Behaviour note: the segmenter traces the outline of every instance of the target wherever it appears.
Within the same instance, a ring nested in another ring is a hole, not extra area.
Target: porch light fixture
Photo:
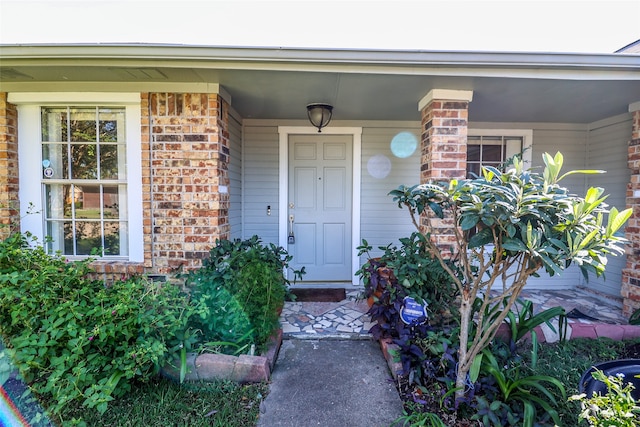
[[[322,128],[328,125],[332,117],[333,106],[323,103],[313,103],[307,105],[307,112],[309,120],[314,127],[318,128],[318,132],[320,133]]]

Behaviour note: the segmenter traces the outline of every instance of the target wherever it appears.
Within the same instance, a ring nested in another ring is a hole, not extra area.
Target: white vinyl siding
[[[260,236],[264,243],[278,244],[278,211],[279,183],[278,152],[279,138],[277,126],[245,126],[244,130],[243,183],[243,198],[242,202],[244,222],[243,231],[243,239],[256,235]],[[267,206],[271,206],[271,215],[267,215]]]
[[[628,143],[632,130],[632,122],[628,114],[627,115],[592,124],[589,134],[587,150],[587,169],[593,169],[606,170],[606,174],[591,175],[587,176],[587,186],[602,187],[609,196],[606,202],[610,207],[615,207],[622,211],[626,206],[626,186],[630,179],[630,172],[628,168]],[[589,281],[585,286],[596,291],[615,296],[620,297],[622,276],[621,272],[626,263],[626,256],[609,256],[604,278],[590,277]]]
[[[230,204],[228,213],[229,217],[230,235],[230,240],[242,239],[242,176],[242,126],[239,120],[234,114],[229,114],[229,145],[230,151],[228,164],[229,184],[229,200]]]
[[[346,122],[345,126],[362,126],[361,169],[361,221],[360,236],[375,247],[398,243],[399,238],[408,236],[414,229],[406,210],[399,209],[387,193],[402,184],[411,185],[419,183],[420,169],[419,137],[420,125],[406,122]],[[559,150],[564,156],[564,170],[598,168],[616,173],[599,177],[598,185],[604,186],[612,195],[611,204],[623,208],[628,174],[626,156],[627,143],[630,133],[630,121],[600,129],[594,129],[590,138],[588,125],[572,124],[538,123],[471,123],[468,132],[486,134],[495,129],[532,129],[531,157],[532,167],[541,169],[543,152],[554,154]],[[250,122],[244,126],[243,201],[243,233],[245,237],[258,234],[267,242],[278,243],[278,132],[277,123]],[[572,289],[585,283],[579,268],[572,266],[560,276],[550,277],[544,272],[540,272],[540,278],[531,278],[527,287],[531,289]],[[408,158],[396,158],[391,152],[389,144],[394,135],[402,131],[411,131],[418,139],[418,149]],[[620,260],[612,258],[608,270],[603,292],[619,295],[620,282],[619,277],[623,265]],[[373,177],[367,170],[368,161],[377,154],[389,158],[391,168],[388,175],[381,179]],[[585,176],[569,176],[563,183],[576,193],[584,195],[588,182]],[[599,134],[609,138],[607,145],[599,142]],[[610,150],[609,157],[600,154],[597,150]],[[307,123],[288,121],[286,125],[303,125]],[[269,204],[272,209],[271,217],[266,215],[266,208]],[[331,126],[341,126],[337,122]],[[589,281],[595,285],[598,281]]]
[[[374,249],[373,255],[379,255],[378,246],[385,246],[391,243],[399,245],[398,238],[407,237],[415,230],[407,210],[399,208],[388,193],[401,185],[411,186],[419,183],[420,177],[420,145],[419,126],[416,128],[372,126],[363,128],[361,170],[362,175],[361,190],[361,238],[366,240]],[[400,158],[393,155],[390,148],[391,141],[396,134],[409,130],[417,138],[417,148],[411,156],[404,158]],[[370,160],[375,156],[382,156],[389,159],[391,167],[387,176],[383,178],[375,178],[370,172],[368,167]]]

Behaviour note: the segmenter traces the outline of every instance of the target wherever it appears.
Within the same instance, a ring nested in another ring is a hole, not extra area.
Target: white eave
[[[65,66],[72,60],[74,65],[98,66],[107,62],[112,66],[143,66],[204,68],[231,69],[289,71],[317,71],[357,73],[427,75],[465,75],[498,77],[594,79],[627,79],[640,80],[640,55],[620,54],[485,52],[458,51],[380,50],[329,49],[249,47],[216,47],[176,45],[118,44],[82,44],[78,45],[0,45],[1,66]]]

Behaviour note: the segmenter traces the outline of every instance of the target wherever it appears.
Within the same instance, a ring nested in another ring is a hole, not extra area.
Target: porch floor
[[[373,325],[366,313],[368,309],[366,302],[358,299],[361,290],[348,290],[346,299],[340,302],[286,302],[280,319],[285,337],[294,338],[333,338],[368,339],[371,335],[367,332]],[[525,290],[520,297],[534,302],[534,312],[561,305],[569,315],[569,323],[575,331],[588,329],[594,330],[587,325],[628,325],[628,319],[622,316],[621,309],[622,304],[619,298],[596,294],[583,289],[572,290]]]

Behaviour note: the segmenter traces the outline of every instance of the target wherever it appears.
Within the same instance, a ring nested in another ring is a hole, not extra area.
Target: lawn
[[[229,381],[222,381],[214,383],[190,384],[181,385],[159,377],[146,384],[134,384],[130,392],[124,397],[110,402],[107,411],[101,415],[94,409],[83,408],[78,402],[73,402],[65,407],[61,414],[64,422],[57,418],[49,421],[35,411],[24,413],[25,417],[33,427],[41,427],[63,425],[74,425],[74,419],[83,421],[85,426],[152,427],[179,426],[200,427],[208,426],[233,427],[256,426],[260,405],[268,392],[268,384],[239,385]],[[24,400],[33,399],[26,396],[17,398],[18,407],[23,407]],[[48,402],[41,402],[46,406]]]
[[[195,426],[230,426],[234,427],[255,426],[258,420],[260,403],[267,396],[268,384],[239,385],[226,381],[207,384],[194,384],[180,385],[162,378],[157,378],[146,384],[134,384],[131,391],[123,398],[110,402],[108,410],[101,415],[93,409],[86,409],[76,403],[65,408],[62,414],[65,420],[83,419],[87,426]],[[544,344],[540,346],[538,363],[534,372],[549,375],[562,380],[569,396],[578,392],[577,386],[582,373],[592,365],[598,362],[620,358],[639,357],[638,354],[629,353],[629,347],[633,344],[639,344],[640,340],[626,341],[617,341],[603,338],[598,340],[584,339],[571,340],[564,343]],[[563,427],[579,426],[578,417],[579,405],[575,402],[563,401],[558,395],[558,401],[562,402],[558,408]],[[529,364],[526,348],[522,348],[524,363]],[[43,421],[32,423],[33,427],[50,425]]]

